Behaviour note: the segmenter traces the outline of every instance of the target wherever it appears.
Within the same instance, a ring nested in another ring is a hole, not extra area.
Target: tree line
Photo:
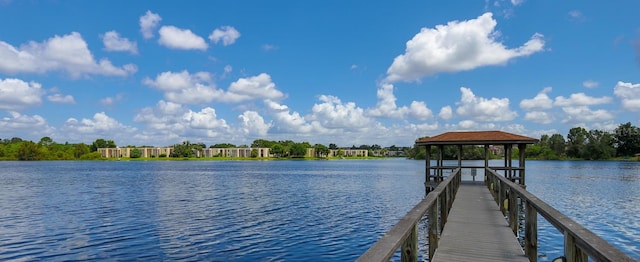
[[[102,155],[98,152],[98,148],[116,148],[117,146],[113,140],[107,140],[102,138],[96,139],[93,143],[89,144],[82,143],[72,144],[67,142],[63,143],[54,142],[50,137],[43,137],[37,142],[22,139],[14,136],[13,138],[0,140],[0,160],[90,160],[101,159]],[[338,156],[341,156],[341,150],[336,144],[332,143],[327,146],[320,144],[311,145],[309,142],[295,142],[291,140],[273,141],[262,139],[258,139],[253,141],[251,145],[241,145],[237,146],[229,143],[224,143],[212,144],[209,148],[255,148],[251,153],[253,157],[258,157],[258,152],[256,148],[269,148],[271,152],[275,157],[300,158],[305,156],[308,148],[313,148],[315,153],[315,157],[325,157],[329,155],[330,150],[338,150]],[[196,157],[196,152],[208,147],[203,142],[193,143],[184,140],[182,143],[172,145],[173,150],[169,157],[182,158]],[[361,145],[357,147],[354,144],[350,149],[359,149],[368,150],[370,157],[373,150],[381,151],[390,150],[406,150],[410,149],[393,146],[385,149],[376,144],[373,145]],[[130,158],[141,158],[142,152],[136,146],[128,145],[123,147],[135,148],[130,151]],[[142,147],[153,147],[151,146],[139,146]]]
[[[43,137],[37,143],[32,141],[22,139],[14,136],[13,138],[0,140],[0,160],[85,160],[100,159],[101,155],[96,148],[111,147],[116,147],[114,142],[110,140],[99,139],[90,144],[81,143],[71,144],[67,142],[63,143],[56,143],[49,137]]]
[[[571,128],[565,138],[560,134],[542,135],[537,143],[528,146],[526,152],[527,158],[547,160],[578,159],[595,160],[618,158],[628,158],[640,153],[640,129],[629,122],[620,125],[612,132],[595,129],[587,130],[582,127]],[[43,137],[37,142],[22,139],[17,137],[0,140],[0,160],[90,160],[103,158],[97,148],[116,148],[117,144],[113,140],[99,139],[90,144],[80,143],[75,144],[54,142],[50,137]],[[340,149],[336,144],[332,143],[327,146],[320,144],[312,145],[308,142],[295,142],[291,140],[274,141],[262,139],[256,139],[249,145],[242,145],[238,146],[228,143],[213,144],[209,148],[269,148],[274,157],[281,157],[296,158],[305,156],[308,148],[314,148],[315,157],[326,157],[330,150],[337,150],[340,157]],[[371,157],[374,151],[385,155],[385,151],[403,151],[408,158],[417,159],[426,159],[426,147],[399,147],[393,146],[385,148],[375,144],[371,145],[350,146],[350,149],[359,149],[368,150]],[[194,157],[196,152],[207,147],[204,143],[192,143],[185,141],[181,143],[173,145],[174,149],[170,157]],[[484,159],[484,148],[475,146],[464,146],[461,159]],[[457,159],[457,147],[448,146],[443,149],[443,155],[445,159]],[[141,151],[133,149],[131,153],[132,158],[141,157]],[[436,157],[439,153],[435,146],[432,151],[432,158]],[[252,155],[258,155],[257,149]],[[137,147],[128,145],[124,147]],[[516,148],[514,154],[518,153]]]
[[[582,127],[575,127],[570,129],[566,137],[558,133],[550,135],[546,134],[542,135],[537,143],[527,146],[526,151],[526,155],[529,159],[552,160],[578,159],[591,160],[602,160],[618,158],[622,159],[632,157],[640,152],[640,129],[629,122],[618,126],[613,132],[595,129],[587,130]],[[484,159],[484,148],[476,146],[463,146],[462,159]],[[424,146],[419,147],[414,147],[408,154],[410,158],[419,159],[426,159],[426,150]],[[453,146],[444,146],[443,151],[444,159],[457,159],[457,147]],[[431,156],[434,160],[439,153],[437,147],[433,147],[431,151]],[[513,151],[517,160],[518,151],[516,147]],[[501,157],[491,155],[490,158]]]
[[[587,130],[582,127],[575,127],[569,130],[566,140],[560,134],[546,135],[542,135],[538,143],[527,147],[526,153],[529,158],[557,160],[558,159],[573,159],[600,160],[616,158],[628,158],[640,153],[640,128],[634,126],[629,122],[618,126],[613,133],[597,129]]]

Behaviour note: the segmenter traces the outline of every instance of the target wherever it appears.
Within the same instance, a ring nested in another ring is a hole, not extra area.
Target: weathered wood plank
[[[525,203],[525,210],[526,208],[525,215],[526,215],[525,222],[525,253],[529,259],[529,260],[533,262],[537,261],[538,252],[537,251],[538,244],[537,231],[537,212],[528,201],[524,201]]]
[[[566,236],[573,238],[568,240],[571,245],[567,248],[565,245],[565,257],[573,257],[577,256],[581,258],[587,256],[596,261],[634,261],[631,257],[616,248],[586,228],[560,212],[525,189],[520,185],[516,184],[501,176],[494,171],[487,169],[490,177],[495,180],[499,180],[498,184],[502,184],[517,194],[540,215],[552,225]],[[579,250],[578,254],[573,254],[574,247]]]
[[[529,261],[508,224],[487,188],[481,183],[471,183],[465,182],[460,187],[448,217],[448,221],[442,234],[432,261]]]
[[[396,251],[398,249],[414,230],[417,224],[427,212],[432,213],[435,208],[437,214],[439,198],[438,197],[442,195],[446,187],[456,185],[456,181],[460,180],[461,173],[458,169],[453,175],[449,176],[446,180],[441,183],[413,208],[393,227],[361,256],[356,261],[388,261]]]

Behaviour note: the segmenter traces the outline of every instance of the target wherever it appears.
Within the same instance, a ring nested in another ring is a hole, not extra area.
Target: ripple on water
[[[420,161],[383,160],[378,161],[247,161],[53,162],[1,162],[0,187],[0,260],[35,260],[56,261],[79,260],[284,261],[352,261],[365,251],[423,197],[424,162]],[[633,254],[640,254],[638,247],[640,232],[638,203],[640,198],[639,176],[629,175],[629,171],[637,173],[638,166],[624,166],[625,170],[608,176],[600,175],[606,168],[576,167],[560,162],[528,162],[528,184],[531,191],[595,232],[606,235],[607,240]],[[560,255],[563,249],[562,235],[547,223],[539,222],[540,261],[544,261]],[[427,250],[426,234],[420,234],[420,250]],[[424,233],[426,218],[418,230]],[[399,261],[398,251],[392,260]]]

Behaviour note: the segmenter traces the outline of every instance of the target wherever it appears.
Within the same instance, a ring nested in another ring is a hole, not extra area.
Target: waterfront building
[[[173,147],[126,147],[122,148],[119,147],[115,148],[97,148],[103,158],[130,158],[132,150],[136,149],[141,152],[141,158],[160,158],[158,157],[168,158],[173,151]],[[201,150],[194,150],[195,157],[203,157],[207,158],[216,157],[245,158],[251,158],[253,150],[256,150],[256,158],[263,158],[272,157],[272,155],[269,148],[205,148]]]

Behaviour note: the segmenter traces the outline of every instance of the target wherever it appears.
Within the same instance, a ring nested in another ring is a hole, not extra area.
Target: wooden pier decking
[[[480,182],[463,181],[460,186],[448,216],[447,222],[441,234],[437,249],[432,261],[475,261],[479,262],[486,261],[529,261],[523,250],[485,184]]]

